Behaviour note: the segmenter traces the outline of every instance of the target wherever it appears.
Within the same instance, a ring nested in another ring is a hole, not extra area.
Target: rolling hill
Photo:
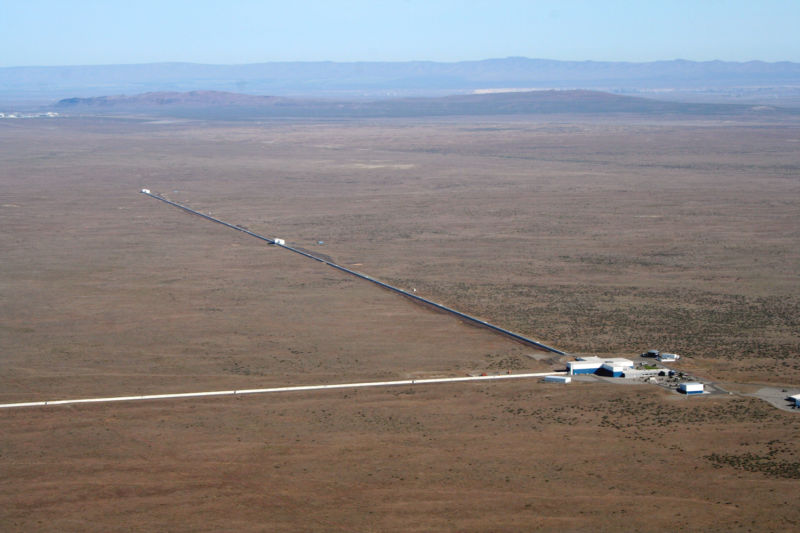
[[[561,61],[513,57],[448,63],[427,61],[390,62],[279,62],[233,65],[217,65],[182,63],[40,67],[28,66],[0,68],[0,101],[23,100],[34,102],[51,101],[71,96],[88,97],[112,94],[135,94],[151,92],[183,92],[204,90],[285,96],[360,99],[390,98],[405,96],[439,96],[498,88],[551,89],[588,89],[625,94],[640,94],[657,97],[702,96],[707,99],[767,102],[779,95],[781,100],[800,100],[800,64],[788,62],[769,63],[760,61],[740,62],[671,60],[641,63],[581,61]]]
[[[672,102],[585,90],[543,90],[533,91],[462,95],[427,98],[409,98],[370,100],[343,100],[301,99],[270,96],[260,96],[216,91],[154,92],[130,96],[109,96],[62,99],[53,108],[58,111],[85,114],[144,114],[196,118],[239,119],[273,117],[315,117],[326,118],[449,116],[545,114],[568,113],[599,114],[620,113],[653,115],[705,115],[712,116],[773,113],[780,111],[794,113],[798,110],[780,110],[773,107],[732,104],[711,104]]]

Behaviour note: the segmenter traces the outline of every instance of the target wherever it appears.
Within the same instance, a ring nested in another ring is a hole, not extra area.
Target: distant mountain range
[[[680,60],[643,63],[585,61],[581,62],[520,58],[508,58],[447,63],[418,61],[406,62],[278,62],[240,65],[212,65],[181,63],[166,63],[127,65],[0,68],[0,101],[50,102],[65,98],[154,92],[221,91],[255,95],[260,94],[297,97],[358,99],[393,98],[407,96],[437,96],[509,89],[592,89],[615,93],[682,99],[690,98],[711,101],[741,101],[745,103],[773,103],[800,102],[800,64],[788,62],[697,62]]]
[[[673,102],[584,90],[541,90],[534,91],[369,100],[304,99],[269,96],[260,96],[214,91],[168,92],[154,92],[131,96],[110,96],[61,99],[52,109],[65,114],[100,115],[138,114],[192,118],[240,120],[274,117],[302,117],[325,118],[452,116],[544,114],[605,114],[614,113],[667,116],[761,116],[785,113],[800,115],[800,109],[794,108],[785,109],[766,106]]]

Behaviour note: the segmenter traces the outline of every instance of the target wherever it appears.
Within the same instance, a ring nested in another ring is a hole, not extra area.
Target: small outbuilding
[[[704,391],[704,384],[697,382],[685,382],[679,384],[679,391],[683,393],[688,395],[697,394],[702,394]]]
[[[670,353],[662,352],[657,356],[658,361],[667,362],[676,361],[680,359],[680,355],[674,353]]]
[[[794,407],[796,408],[800,408],[800,394],[796,394],[798,395],[793,395],[788,398],[792,399],[794,402]]]

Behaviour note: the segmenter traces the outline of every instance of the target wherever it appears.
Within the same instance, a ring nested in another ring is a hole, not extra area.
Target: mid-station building
[[[567,362],[568,371],[570,375],[589,374],[595,374],[613,377],[622,377],[627,369],[631,369],[635,366],[632,360],[621,358],[603,358],[590,356],[592,357],[580,357],[575,361]]]

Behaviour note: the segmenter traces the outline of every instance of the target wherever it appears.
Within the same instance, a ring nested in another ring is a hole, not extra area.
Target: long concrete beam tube
[[[121,402],[151,400],[163,400],[259,394],[349,389],[401,386],[406,385],[413,386],[446,383],[486,381],[531,378],[566,374],[565,370],[541,373],[507,374],[483,376],[471,376],[448,378],[411,379],[391,381],[351,383],[320,385],[294,386],[254,389],[231,390],[185,393],[143,395],[57,400],[0,404],[0,409],[8,409],[28,407],[43,407],[81,404]]]
[[[365,274],[347,268],[309,253],[292,247],[276,240],[264,236],[238,226],[197,211],[184,205],[169,200],[159,195],[153,193],[148,189],[142,189],[141,193],[205,219],[244,233],[273,245],[277,246],[322,263],[341,271],[365,280],[407,297],[434,307],[468,321],[496,332],[520,342],[560,355],[565,355],[565,352],[545,344],[459,311],[380,281]]]

